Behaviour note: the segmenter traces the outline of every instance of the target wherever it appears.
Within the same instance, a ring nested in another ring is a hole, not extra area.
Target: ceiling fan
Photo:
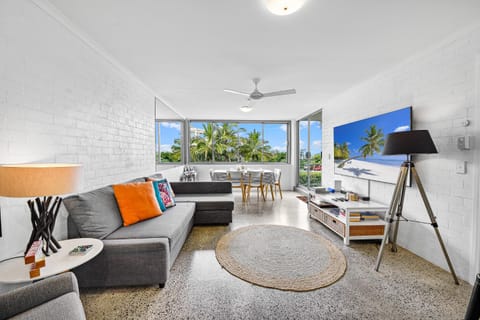
[[[250,99],[257,100],[261,99],[265,97],[269,97],[282,95],[295,94],[296,90],[295,89],[291,89],[276,91],[265,93],[260,92],[257,87],[260,80],[260,78],[253,78],[252,80],[255,86],[255,87],[254,91],[250,93],[234,90],[228,89],[224,89],[225,92],[241,95],[246,96]]]

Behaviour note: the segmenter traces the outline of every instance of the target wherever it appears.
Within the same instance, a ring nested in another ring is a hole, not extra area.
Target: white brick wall
[[[0,163],[45,162],[70,162],[83,164],[80,190],[86,190],[154,172],[154,96],[136,80],[129,76],[60,23],[30,1],[22,0],[2,0],[0,7]],[[3,236],[0,240],[0,260],[22,250],[27,240],[31,228],[25,203],[26,199],[14,199],[0,198]],[[65,216],[62,216],[56,227],[56,233],[62,237],[66,232]]]
[[[433,48],[375,77],[352,88],[329,102],[324,110],[324,175],[327,185],[333,185],[333,179],[341,179],[348,188],[366,193],[367,181],[333,175],[333,127],[342,124],[398,109],[409,105],[413,105],[413,129],[429,129],[440,154],[415,157],[415,163],[439,223],[441,233],[446,243],[447,248],[459,277],[471,282],[471,262],[476,259],[471,250],[472,244],[472,232],[477,229],[474,225],[473,209],[474,203],[473,187],[478,166],[474,161],[474,151],[459,151],[456,147],[456,137],[462,135],[478,136],[479,126],[474,120],[471,126],[465,128],[460,124],[464,119],[473,119],[475,108],[479,108],[475,101],[475,69],[476,57],[480,52],[480,26],[456,35]],[[431,226],[412,223],[401,223],[398,244],[446,269],[446,263]],[[404,216],[427,222],[428,218],[416,186],[407,189]],[[371,182],[371,195],[375,199],[389,204],[393,191],[393,185],[377,182]],[[455,174],[456,161],[467,161],[467,175]]]

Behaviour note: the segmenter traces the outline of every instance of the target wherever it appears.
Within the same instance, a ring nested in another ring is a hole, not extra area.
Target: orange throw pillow
[[[162,214],[162,212],[157,201],[153,187],[152,182],[145,182],[143,183],[132,183],[113,185],[113,189],[120,211],[123,221],[123,226],[128,226],[144,220],[158,216]]]

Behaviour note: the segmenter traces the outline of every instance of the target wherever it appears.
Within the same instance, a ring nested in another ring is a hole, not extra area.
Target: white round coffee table
[[[48,277],[68,271],[85,263],[99,254],[103,249],[103,242],[100,240],[92,238],[77,238],[75,239],[71,239],[59,241],[62,248],[55,253],[45,258],[46,265],[40,269],[40,276],[32,278],[31,279],[29,273],[30,269],[30,265],[25,265],[23,256],[6,260],[0,263],[0,283],[12,284],[17,283],[30,282]],[[85,255],[79,255],[73,256],[68,253],[79,245],[94,245]]]

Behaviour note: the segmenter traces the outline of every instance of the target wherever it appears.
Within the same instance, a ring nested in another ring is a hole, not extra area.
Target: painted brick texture
[[[70,31],[31,2],[10,0],[0,2],[0,163],[51,162],[79,163],[83,165],[79,190],[86,190],[148,174],[155,171],[154,146],[154,96],[143,86],[127,75]],[[0,240],[0,260],[23,249],[31,229],[25,199],[11,199],[1,198],[3,236]],[[64,215],[57,225],[56,232],[63,235],[67,232]]]
[[[471,262],[475,259],[471,251],[473,224],[473,196],[474,174],[479,167],[474,161],[474,151],[459,151],[456,146],[456,137],[462,135],[478,136],[479,125],[474,123],[467,128],[462,125],[463,120],[474,118],[476,85],[476,58],[480,51],[480,26],[456,35],[436,46],[373,78],[354,87],[330,101],[324,109],[324,155],[324,178],[328,185],[333,185],[333,179],[341,179],[346,187],[365,193],[368,182],[342,176],[334,176],[333,151],[333,127],[342,124],[398,109],[407,106],[413,106],[413,129],[429,129],[439,151],[436,155],[417,156],[414,160],[439,224],[441,233],[459,277],[471,282]],[[445,260],[431,226],[422,224],[402,223],[399,232],[399,244],[435,264],[447,269]],[[404,215],[415,220],[428,221],[428,217],[419,193],[417,186],[407,189]],[[371,194],[374,199],[386,203],[390,202],[394,186],[390,184],[371,182]],[[467,161],[467,174],[455,174],[456,161]]]

